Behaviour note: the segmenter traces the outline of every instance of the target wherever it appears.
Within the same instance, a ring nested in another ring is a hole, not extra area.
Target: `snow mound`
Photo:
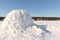
[[[33,21],[29,14],[24,10],[14,10],[9,13],[8,14],[5,19],[3,23],[2,22],[2,26],[6,27],[10,26],[11,27],[19,28],[17,27],[22,28],[25,28],[33,23]],[[17,26],[17,25],[18,25],[19,26]]]
[[[45,26],[44,28],[36,27],[38,26],[33,23],[34,21],[33,20],[28,13],[29,12],[27,12],[24,10],[14,10],[9,13],[8,14],[2,23],[1,27],[0,28],[0,40],[52,40],[51,38],[51,34],[48,30],[47,31]]]

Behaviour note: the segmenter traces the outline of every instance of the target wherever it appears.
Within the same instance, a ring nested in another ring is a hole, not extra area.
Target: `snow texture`
[[[60,23],[56,22],[57,23],[53,22],[55,23],[51,22],[47,21],[49,22],[43,21],[39,21],[35,22],[30,16],[31,15],[27,14],[29,13],[24,10],[14,10],[9,13],[8,14],[2,23],[0,29],[0,40],[60,40],[59,36],[60,38],[60,30],[59,32],[60,28],[58,25],[60,24]]]
[[[0,26],[2,23],[2,21],[0,21]]]
[[[60,21],[36,21],[34,23],[39,26],[42,30],[46,31],[47,32],[46,30],[47,30],[52,33],[51,34],[52,34],[51,38],[49,38],[49,40],[60,40]],[[45,25],[45,28],[44,28],[44,25]],[[46,29],[46,30],[43,30]]]

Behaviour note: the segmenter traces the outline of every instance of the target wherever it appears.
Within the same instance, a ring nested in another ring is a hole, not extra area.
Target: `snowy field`
[[[50,37],[53,37],[49,40],[60,40],[60,21],[36,21],[34,22],[40,29],[41,27],[41,30],[45,31],[47,33],[51,33],[53,35]],[[46,37],[45,33],[41,34],[43,35],[43,39],[41,40],[45,40],[45,35]],[[3,21],[0,21],[0,26],[2,22]],[[49,38],[48,37],[48,39],[49,39]]]
[[[60,21],[38,21],[34,23],[36,24],[43,30],[47,32],[51,32],[54,36],[53,38],[53,35],[51,40],[60,40]]]

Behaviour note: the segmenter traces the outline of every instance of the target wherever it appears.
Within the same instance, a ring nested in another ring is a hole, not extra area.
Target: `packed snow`
[[[28,12],[26,12],[25,10],[12,10],[10,13],[9,12],[5,19],[4,19],[4,21],[2,22],[2,21],[0,21],[0,40],[60,40],[60,31],[59,31],[60,30],[60,21],[35,21],[31,18],[31,16],[28,14]],[[2,23],[2,24],[1,24]]]
[[[40,27],[43,30],[47,32],[46,30],[47,30],[52,33],[51,33],[53,36],[51,36],[52,39],[49,38],[49,40],[60,40],[60,21],[35,21],[34,23]],[[46,29],[46,30],[43,29]],[[45,28],[44,27],[45,27]]]
[[[2,23],[2,21],[0,21],[0,26]]]

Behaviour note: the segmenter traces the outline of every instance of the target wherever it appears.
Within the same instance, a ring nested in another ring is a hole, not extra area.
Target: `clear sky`
[[[60,17],[60,0],[0,0],[0,16],[5,16],[12,10],[18,9],[22,9],[27,10],[30,14],[32,16],[38,16],[43,17],[41,16],[48,17],[53,17],[51,16],[56,17]]]

